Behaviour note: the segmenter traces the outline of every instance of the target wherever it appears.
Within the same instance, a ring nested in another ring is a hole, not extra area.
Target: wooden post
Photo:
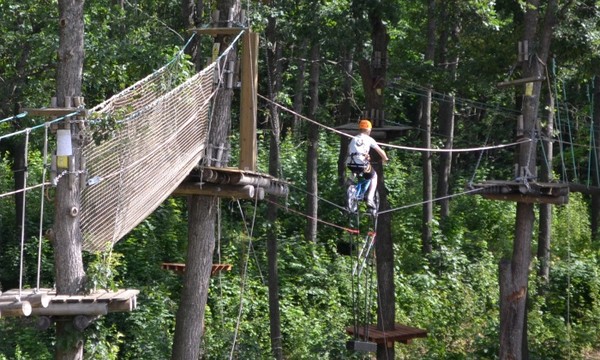
[[[240,140],[240,155],[239,168],[243,170],[255,171],[256,167],[257,150],[256,133],[256,125],[257,121],[256,116],[257,89],[258,75],[257,71],[258,61],[257,59],[259,39],[258,34],[248,31],[243,34],[242,62],[241,73],[242,79],[241,83]]]

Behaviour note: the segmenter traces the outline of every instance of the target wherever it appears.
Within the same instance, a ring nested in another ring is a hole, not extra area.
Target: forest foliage
[[[203,359],[270,359],[266,245],[268,226],[278,229],[281,320],[286,359],[358,359],[363,355],[347,352],[345,328],[352,323],[351,275],[353,260],[343,252],[352,238],[341,228],[349,225],[343,208],[345,190],[338,185],[337,170],[340,136],[322,130],[319,145],[319,235],[316,244],[304,239],[302,212],[306,201],[306,123],[294,129],[292,115],[283,112],[284,136],[281,145],[282,173],[290,188],[274,225],[265,220],[269,203],[221,199],[215,262],[232,264],[233,269],[212,278],[205,320]],[[499,308],[498,263],[512,251],[516,204],[463,194],[469,182],[512,177],[514,156],[512,148],[460,153],[454,158],[451,179],[451,216],[443,221],[435,217],[432,255],[424,256],[421,251],[421,157],[418,152],[386,148],[392,162],[384,169],[391,214],[395,257],[396,321],[428,330],[428,337],[395,348],[399,359],[495,359],[498,355]],[[523,2],[458,1],[447,19],[461,18],[460,42],[453,49],[461,60],[456,76],[450,79],[440,68],[422,61],[425,44],[425,8],[423,2],[381,0],[389,27],[390,43],[386,112],[390,123],[416,126],[392,144],[419,146],[418,103],[424,92],[424,81],[433,81],[435,112],[448,92],[457,95],[455,148],[466,148],[513,142],[516,114],[513,91],[499,90],[494,85],[512,75],[517,37],[514,27]],[[108,253],[84,254],[89,285],[101,288],[139,288],[138,307],[134,312],[103,316],[86,329],[85,355],[87,359],[169,359],[182,278],[159,267],[162,262],[185,262],[187,241],[186,199],[171,197]],[[553,206],[551,275],[547,285],[536,276],[537,260],[532,258],[528,306],[529,359],[582,359],[599,350],[600,336],[600,240],[591,238],[590,196],[571,192],[568,205]],[[84,69],[84,92],[87,104],[95,104],[116,93],[170,61],[188,37],[180,17],[179,1],[137,3],[91,0],[86,2],[86,61]],[[558,118],[564,121],[556,133],[570,139],[556,148],[561,160],[554,165],[557,178],[593,184],[590,145],[595,143],[592,98],[594,77],[599,75],[600,5],[593,1],[575,1],[557,28],[547,90],[556,96]],[[367,32],[360,2],[338,1],[279,2],[271,6],[254,2],[249,14],[257,31],[263,30],[267,16],[277,16],[285,48],[283,90],[276,99],[285,106],[292,106],[304,38],[318,38],[323,48],[320,79],[318,121],[331,127],[338,124],[343,52],[357,36],[367,45],[361,51],[368,51]],[[0,119],[12,116],[15,101],[34,107],[46,106],[52,92],[57,42],[56,7],[54,2],[0,1]],[[54,331],[35,329],[35,319],[4,318],[0,320],[0,359],[53,359]],[[0,202],[0,291],[18,287],[21,236],[13,197],[1,197]],[[23,285],[33,287],[37,277],[37,252],[42,199],[53,194],[27,193]],[[13,140],[0,140],[0,194],[14,190]],[[259,171],[267,173],[270,130],[265,107],[259,108]],[[31,184],[40,182],[43,168],[42,145],[39,139],[30,146],[28,170]],[[42,238],[41,286],[53,286],[52,246]],[[42,119],[0,122],[0,135],[41,123]],[[355,119],[359,116],[364,93],[358,80],[353,83]],[[52,206],[46,206],[41,222],[44,230],[52,226]],[[267,91],[265,62],[261,53],[260,94]],[[202,49],[209,54],[210,42],[203,38]],[[434,145],[443,147],[443,139],[434,136]],[[344,21],[350,13],[357,23]],[[376,307],[369,309],[374,322]],[[261,48],[272,45],[261,39]]]

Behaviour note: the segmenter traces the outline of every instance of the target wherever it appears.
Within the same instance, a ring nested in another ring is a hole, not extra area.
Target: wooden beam
[[[532,195],[514,194],[488,194],[482,193],[481,196],[488,199],[495,200],[512,201],[524,203],[535,204],[551,204],[560,205],[568,203],[568,195],[564,196],[538,196]]]
[[[212,36],[225,35],[237,35],[241,32],[248,29],[238,27],[216,27],[212,28],[194,28],[188,29],[188,32],[193,32],[200,35],[203,34],[207,34]]]
[[[600,187],[594,186],[588,186],[581,184],[569,183],[568,186],[569,186],[569,190],[573,192],[579,192],[588,195],[600,195]]]
[[[257,96],[258,72],[258,52],[259,38],[258,34],[249,31],[243,34],[242,41],[241,85],[240,124],[240,145],[239,168],[243,170],[255,171],[257,158],[257,143],[256,136],[257,116],[256,112]]]
[[[85,303],[81,302],[75,303],[61,303],[51,302],[47,308],[34,308],[32,312],[33,315],[55,316],[70,316],[85,315],[89,316],[106,315],[108,311],[107,303],[101,303],[97,302],[91,303]]]
[[[87,111],[85,109],[75,108],[70,108],[24,108],[20,110],[26,111],[29,117],[30,116],[58,117],[64,116],[78,111],[78,115],[86,115]]]
[[[178,196],[195,195],[214,196],[224,198],[247,199],[254,199],[258,194],[258,199],[260,200],[264,199],[264,190],[260,188],[256,188],[251,185],[238,186],[225,184],[221,185],[206,183],[196,183],[184,182],[178,186],[178,188],[171,195]]]
[[[27,301],[16,301],[8,303],[0,303],[0,316],[9,317],[13,317],[29,316],[32,312],[32,308],[31,304]]]
[[[543,77],[531,77],[519,79],[514,80],[510,81],[501,82],[496,85],[498,88],[502,88],[512,86],[518,85],[531,82],[539,82],[545,80],[545,77],[541,76]]]
[[[137,304],[136,296],[135,295],[124,301],[111,301],[108,305],[108,311],[111,312],[128,312],[132,311],[136,308]]]

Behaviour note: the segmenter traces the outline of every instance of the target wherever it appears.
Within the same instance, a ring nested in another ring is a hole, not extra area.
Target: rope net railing
[[[82,153],[86,163],[88,185],[82,192],[81,217],[81,228],[83,236],[83,249],[89,251],[104,251],[119,240],[154,211],[177,187],[203,157],[209,126],[209,107],[214,93],[213,86],[214,72],[220,61],[216,61],[177,87],[172,87],[175,80],[169,71],[158,71],[92,109],[90,113],[91,123],[115,116],[119,118],[113,130],[107,130],[105,134],[108,139],[97,145],[91,142],[83,148]]]

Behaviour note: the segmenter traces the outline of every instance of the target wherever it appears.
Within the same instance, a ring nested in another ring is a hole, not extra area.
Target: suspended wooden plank
[[[137,300],[136,296],[135,296],[123,301],[111,301],[108,305],[108,311],[111,312],[129,312],[134,310],[137,306]]]
[[[185,271],[186,265],[182,263],[162,263],[161,266],[162,269],[169,270],[173,271],[179,274],[183,274]],[[211,270],[211,276],[212,276],[222,271],[229,271],[233,268],[231,264],[213,264]]]
[[[427,337],[427,331],[423,329],[408,326],[396,323],[393,329],[384,331],[378,329],[376,325],[371,324],[367,326],[359,326],[357,335],[362,339],[366,339],[370,342],[373,342],[379,344],[386,344],[387,347],[393,347],[394,342],[401,342],[407,344],[413,339],[418,338],[423,338]],[[355,335],[355,328],[352,326],[345,329],[349,335]]]
[[[479,189],[479,191],[470,193],[474,195],[480,195],[485,198],[495,200],[513,201],[525,203],[544,204],[553,204],[560,205],[568,203],[569,193],[569,184],[563,183],[547,183],[531,181],[526,183],[519,181],[507,181],[491,180],[480,184],[474,184],[470,185],[470,189]]]

